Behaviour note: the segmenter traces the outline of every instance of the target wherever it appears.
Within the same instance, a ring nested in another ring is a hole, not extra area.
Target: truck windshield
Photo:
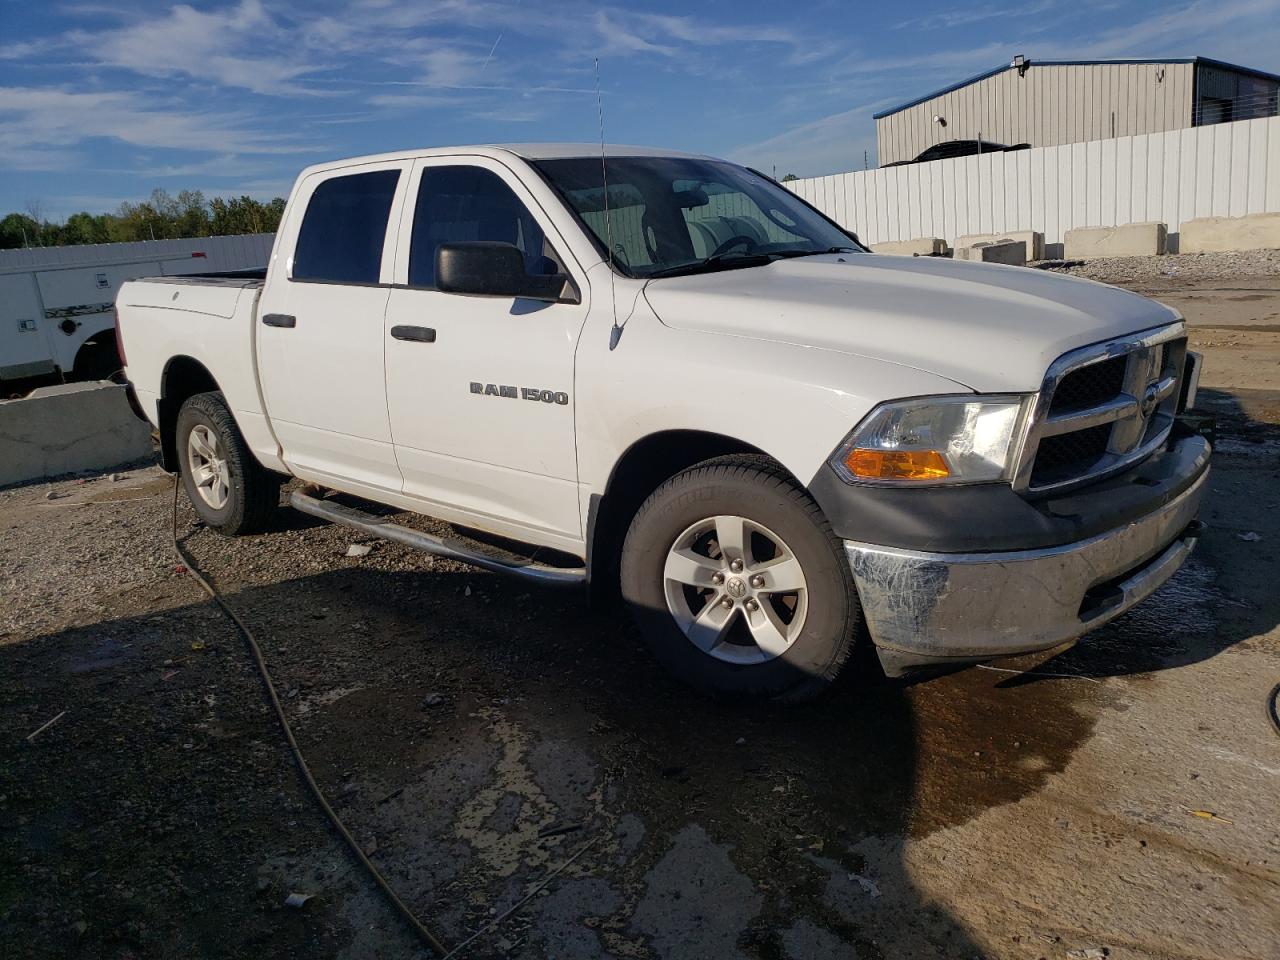
[[[647,157],[612,157],[607,160],[609,225],[606,218],[600,158],[554,159],[533,164],[560,194],[594,237],[602,253],[608,249],[611,234],[613,260],[619,271],[630,276],[646,278],[768,264],[777,259],[840,251],[863,252],[847,234],[783,188],[745,168],[727,163],[691,158]]]

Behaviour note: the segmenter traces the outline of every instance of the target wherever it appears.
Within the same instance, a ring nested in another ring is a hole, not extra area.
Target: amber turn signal
[[[845,457],[845,463],[852,475],[862,479],[919,480],[931,480],[945,478],[951,474],[946,462],[938,451],[910,451],[855,448]]]

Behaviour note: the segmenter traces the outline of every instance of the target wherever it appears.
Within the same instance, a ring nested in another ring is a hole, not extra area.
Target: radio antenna
[[[610,351],[615,348],[620,338],[622,330],[618,324],[616,300],[616,279],[614,265],[614,253],[607,172],[604,123],[603,118],[603,106],[600,82],[599,61],[598,57],[594,59],[595,81],[597,97],[603,191],[603,201],[605,217],[607,256],[610,276],[611,304],[613,322],[610,335]]]

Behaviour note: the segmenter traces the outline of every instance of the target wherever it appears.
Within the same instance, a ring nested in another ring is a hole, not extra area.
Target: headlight
[[[1019,396],[983,397],[965,396],[931,397],[885,403],[875,408],[850,434],[831,458],[832,467],[848,482],[879,483],[902,485],[978,483],[1011,479],[1027,398]]]

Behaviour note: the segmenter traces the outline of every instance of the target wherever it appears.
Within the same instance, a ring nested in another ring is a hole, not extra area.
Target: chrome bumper
[[[894,675],[930,663],[974,661],[1048,649],[1076,638],[1118,616],[1154,592],[1179,568],[1194,547],[1199,527],[1195,520],[1208,477],[1208,470],[1188,490],[1138,521],[1081,542],[1045,549],[979,554],[925,553],[845,540],[846,550],[869,629],[887,672]]]

